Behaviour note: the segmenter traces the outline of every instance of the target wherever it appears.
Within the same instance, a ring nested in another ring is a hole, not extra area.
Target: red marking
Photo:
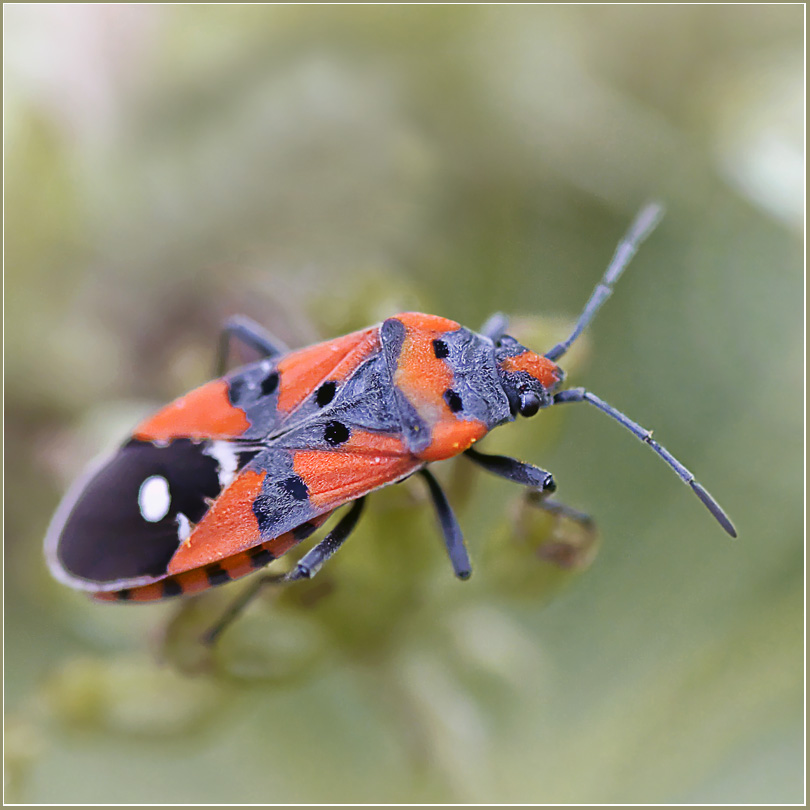
[[[294,455],[294,472],[301,477],[308,487],[310,503],[317,509],[334,508],[349,501],[354,500],[375,489],[404,477],[419,466],[419,461],[409,454],[401,439],[397,437],[362,431],[355,431],[348,441],[337,451],[297,451]]]
[[[408,454],[408,450],[402,439],[395,435],[359,430],[354,430],[348,441],[341,445],[340,452],[346,452],[356,455],[379,456],[402,456]]]
[[[260,492],[266,473],[247,470],[240,473],[227,489],[222,492],[188,538],[178,549],[170,561],[167,570],[167,574],[175,574],[212,563],[258,545],[260,541],[259,527],[252,506]]]
[[[406,333],[394,377],[394,382],[416,409],[420,416],[431,427],[444,419],[457,421],[444,398],[444,393],[453,386],[453,369],[442,359],[436,358],[433,341],[444,333],[460,327],[454,322],[438,317],[408,313],[404,316],[397,316],[406,326]],[[437,322],[441,328],[437,330],[431,325]],[[430,329],[424,324],[431,324]]]
[[[376,327],[365,332],[362,339],[357,344],[340,362],[332,371],[328,373],[328,378],[337,382],[341,381],[349,377],[364,360],[380,348],[379,335],[379,331]]]
[[[370,355],[378,346],[378,329],[372,328],[352,333],[343,337],[293,352],[285,356],[278,364],[280,383],[277,407],[282,412],[289,413],[314,392],[320,383],[326,379],[341,380],[348,376],[366,356]]]
[[[274,557],[279,558],[300,542],[294,536],[293,532],[291,531],[283,534],[264,544],[264,548],[274,555]],[[329,516],[332,512],[328,512],[308,521],[319,527]]]
[[[147,602],[159,600],[165,598],[164,583],[166,576],[155,582],[147,585],[126,589],[127,596],[125,601],[140,602]],[[211,586],[203,569],[195,569],[171,578],[180,586],[182,594],[190,594],[204,590]],[[121,592],[115,591],[113,592],[98,592],[93,594],[93,598],[100,601],[121,601]]]
[[[528,350],[523,353],[514,357],[508,357],[501,364],[504,369],[509,372],[520,371],[525,371],[540,382],[546,389],[553,388],[561,378],[558,366],[550,360]]]
[[[454,418],[444,420],[435,424],[432,429],[432,439],[431,444],[417,456],[423,460],[429,462],[437,461],[453,457],[464,451],[481,438],[488,432],[485,424],[477,420],[459,420]]]
[[[454,321],[442,317],[415,312],[407,312],[393,316],[398,320],[402,322],[409,330],[420,330],[438,332],[447,332],[454,331],[460,328],[460,324]]]
[[[120,597],[118,596],[118,592],[97,592],[92,594],[93,598],[98,601],[118,601]]]
[[[436,357],[433,341],[445,333],[460,328],[455,322],[436,317],[409,313],[404,316],[397,316],[406,326],[406,333],[394,378],[395,383],[405,395],[431,430],[431,443],[418,457],[425,461],[436,461],[452,457],[464,451],[488,432],[485,424],[477,420],[465,420],[458,418],[450,408],[444,395],[453,386],[454,376],[452,367],[443,359]]]
[[[222,378],[210,382],[194,390],[165,407],[139,425],[133,433],[134,438],[141,440],[158,441],[167,441],[175,438],[210,439],[221,439],[239,437],[250,425],[244,411],[232,405],[229,400],[227,383]]]

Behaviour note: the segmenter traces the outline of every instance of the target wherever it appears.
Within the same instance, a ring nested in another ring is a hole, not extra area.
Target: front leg
[[[469,458],[484,469],[491,473],[531,488],[526,495],[526,501],[529,505],[543,510],[558,517],[565,517],[579,524],[590,533],[595,530],[594,523],[590,516],[548,497],[557,489],[552,474],[533,465],[506,456],[485,454],[470,447],[465,453]]]
[[[551,493],[557,489],[552,474],[533,465],[506,456],[485,454],[470,447],[464,452],[471,460],[484,469],[491,473],[507,479],[513,482],[534,488],[543,493]]]

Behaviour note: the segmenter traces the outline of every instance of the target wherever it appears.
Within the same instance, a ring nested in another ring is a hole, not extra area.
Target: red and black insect
[[[366,494],[419,472],[426,480],[454,571],[463,580],[472,570],[458,522],[428,465],[463,453],[485,470],[530,488],[537,506],[581,520],[588,518],[547,497],[557,488],[551,473],[515,459],[478,452],[472,446],[497,426],[557,404],[586,401],[614,419],[653,449],[692,489],[730,536],[737,536],[729,518],[693,475],[643,428],[584,388],[559,390],[565,374],[556,363],[595,316],[640,243],[659,221],[660,206],[645,207],[623,240],[569,337],[539,356],[506,334],[507,318],[495,314],[478,334],[446,318],[416,313],[399,314],[375,326],[304,349],[289,352],[255,323],[243,317],[232,318],[223,329],[219,366],[222,373],[231,339],[238,339],[259,352],[263,359],[229,372],[178,399],[141,423],[118,451],[86,474],[66,495],[51,524],[45,544],[49,567],[57,580],[106,600],[149,601],[198,591],[227,582],[266,566],[309,536],[341,505],[353,504],[328,535],[310,550],[284,579],[290,581],[312,577],[356,527]]]

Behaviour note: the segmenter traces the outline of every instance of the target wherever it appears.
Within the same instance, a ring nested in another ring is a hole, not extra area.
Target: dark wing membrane
[[[110,589],[148,582],[162,576],[183,538],[207,513],[211,501],[219,495],[225,479],[230,478],[255,453],[239,451],[237,446],[225,441],[211,442],[176,439],[164,444],[132,440],[79,481],[64,499],[50,527],[46,541],[46,553],[51,570],[57,578],[74,586],[91,590]]]

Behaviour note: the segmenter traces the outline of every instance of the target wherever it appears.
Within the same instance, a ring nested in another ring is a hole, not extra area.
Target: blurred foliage
[[[802,448],[803,9],[799,6],[205,6],[21,5],[6,7],[5,449],[6,455],[5,648],[7,799],[27,802],[801,802],[803,793]],[[583,383],[647,426],[697,473],[735,519],[741,539],[732,544],[666,467],[609,421],[586,408],[546,413],[492,434],[483,449],[517,454],[555,472],[562,499],[596,516],[602,548],[524,508],[515,489],[452,462],[440,466],[471,548],[476,573],[468,584],[453,581],[418,481],[377,494],[360,531],[312,584],[266,591],[209,656],[194,639],[243,585],[228,586],[181,604],[104,607],[49,580],[40,543],[60,493],[91,457],[121,440],[139,417],[208,377],[218,325],[230,312],[247,312],[293,346],[358,328],[405,308],[438,313],[475,327],[494,309],[530,317],[515,324],[518,336],[541,350],[566,332],[637,208],[649,197],[664,199],[670,211],[566,366],[573,384]]]

